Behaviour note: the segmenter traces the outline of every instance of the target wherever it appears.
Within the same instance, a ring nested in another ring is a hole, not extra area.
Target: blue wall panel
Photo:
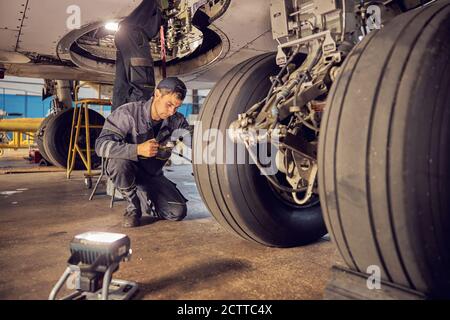
[[[0,98],[0,109],[4,110],[8,113],[21,113],[23,118],[41,118],[46,116],[50,107],[51,102],[51,98],[47,98],[46,100],[42,101],[40,96],[30,96],[22,95],[2,94]],[[8,117],[11,118],[16,118],[14,117]]]
[[[23,118],[42,118],[46,116],[50,108],[52,98],[50,97],[43,101],[42,101],[40,96],[13,95],[9,94],[0,95],[0,109],[2,109],[9,113],[21,113]],[[178,112],[182,113],[185,117],[192,113],[193,108],[192,104],[182,104],[178,110]],[[111,108],[107,106],[103,106],[103,111],[105,116],[109,115]],[[100,106],[91,106],[91,108],[100,113]],[[16,118],[14,117],[8,117],[11,118]]]

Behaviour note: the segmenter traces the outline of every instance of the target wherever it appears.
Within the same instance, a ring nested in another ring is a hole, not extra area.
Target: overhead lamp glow
[[[119,23],[117,22],[107,22],[105,25],[105,29],[108,29],[106,30],[117,32],[119,28]]]

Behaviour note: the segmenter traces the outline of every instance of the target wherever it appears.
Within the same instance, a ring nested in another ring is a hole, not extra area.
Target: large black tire
[[[239,114],[244,112],[255,103],[263,99],[267,94],[271,84],[268,76],[276,74],[279,70],[275,63],[275,56],[271,54],[265,54],[246,61],[236,66],[221,79],[210,93],[205,102],[200,115],[202,130],[196,130],[194,134],[194,173],[199,191],[208,209],[220,224],[233,233],[248,240],[268,246],[285,247],[306,244],[317,240],[327,232],[321,214],[321,210],[319,205],[301,210],[282,201],[269,186],[267,179],[261,175],[255,165],[217,164],[204,164],[198,157],[197,152],[200,145],[204,151],[210,143],[203,141],[205,130],[218,128],[225,136],[226,130]],[[219,154],[223,151],[218,149],[217,142],[211,147]]]
[[[370,265],[380,266],[382,279],[423,292],[433,297],[450,297],[450,75],[450,1],[446,0],[399,16],[378,32],[373,33],[355,48],[347,59],[329,95],[327,109],[322,123],[319,150],[320,197],[328,230],[348,267],[364,273]]]
[[[54,165],[65,168],[67,165],[67,160],[69,148],[73,113],[74,109],[70,108],[56,114],[47,124],[46,131],[44,137],[44,146],[45,152],[49,159]],[[104,116],[89,108],[89,119],[91,125],[104,125]],[[90,128],[90,144],[91,150],[95,150],[95,142],[101,131],[101,129],[95,128]],[[78,142],[81,149],[85,149],[86,145],[85,136],[85,130],[83,127],[80,132],[80,136]],[[102,160],[93,152],[91,158],[92,168],[98,167]],[[78,154],[75,163],[75,170],[84,169],[85,167]]]
[[[52,113],[43,120],[37,132],[36,136],[35,141],[38,147],[39,151],[41,155],[47,163],[52,164],[53,164],[49,157],[45,151],[44,143],[45,135],[46,130],[48,122],[54,117],[54,114]]]

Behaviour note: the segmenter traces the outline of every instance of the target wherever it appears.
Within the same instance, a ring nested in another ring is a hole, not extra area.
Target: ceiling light
[[[106,30],[117,32],[119,28],[119,23],[117,22],[110,21],[112,22],[107,22],[105,25],[105,29],[108,29]]]

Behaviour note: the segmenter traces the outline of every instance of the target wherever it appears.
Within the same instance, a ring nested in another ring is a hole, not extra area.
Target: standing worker
[[[191,141],[188,122],[181,113],[176,112],[181,105],[186,95],[186,88],[183,82],[177,78],[166,78],[159,83],[153,97],[147,102],[141,101],[128,103],[120,107],[109,115],[105,122],[102,132],[97,139],[95,148],[97,155],[106,159],[106,173],[126,200],[128,204],[123,220],[123,227],[139,227],[142,213],[147,213],[155,217],[175,221],[182,220],[187,214],[186,200],[173,182],[164,177],[162,169],[166,161],[170,156],[173,141],[182,139],[184,144],[190,147]],[[150,206],[150,201],[155,205],[155,213]]]
[[[112,110],[113,111],[122,105],[129,102],[143,101],[147,101],[152,97],[155,87],[155,81],[153,61],[150,49],[149,41],[157,35],[161,26],[161,12],[158,6],[157,0],[142,0],[139,6],[128,16],[120,23],[120,27],[115,36],[115,44],[117,49],[116,58],[116,69]]]

